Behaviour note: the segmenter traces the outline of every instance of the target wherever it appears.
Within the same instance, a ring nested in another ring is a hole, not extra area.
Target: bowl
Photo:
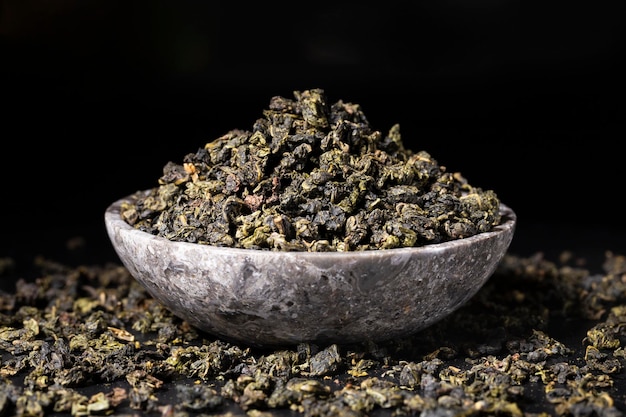
[[[227,341],[260,347],[284,346],[307,342],[316,344],[374,342],[402,337],[419,331],[446,317],[468,301],[487,282],[511,244],[517,219],[513,209],[500,203],[501,223],[493,229],[470,237],[418,247],[346,252],[293,252],[219,247],[202,244],[172,241],[134,228],[120,217],[121,202],[132,199],[128,196],[111,204],[105,211],[105,223],[108,235],[119,258],[132,275],[150,294],[174,314],[196,328]]]

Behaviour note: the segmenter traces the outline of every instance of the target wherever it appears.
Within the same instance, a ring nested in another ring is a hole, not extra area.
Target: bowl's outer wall
[[[417,332],[450,314],[469,300],[489,279],[511,243],[516,223],[516,215],[508,206],[500,205],[504,220],[493,231],[454,241],[414,248],[337,253],[283,252],[246,249],[221,248],[191,243],[175,242],[134,229],[122,219],[119,212],[122,199],[109,206],[105,213],[106,228],[115,250],[124,265],[149,293],[177,315],[199,329],[225,339],[256,346],[290,345],[303,342],[322,343],[344,343],[385,340]]]

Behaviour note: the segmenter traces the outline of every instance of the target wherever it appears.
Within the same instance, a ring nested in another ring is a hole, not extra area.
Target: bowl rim
[[[499,209],[501,216],[501,221],[489,231],[480,233],[464,238],[450,240],[438,243],[426,244],[420,246],[383,249],[375,249],[348,251],[327,251],[323,252],[303,251],[284,251],[268,249],[253,249],[211,245],[207,244],[171,240],[159,235],[153,235],[149,233],[135,228],[124,220],[120,214],[121,203],[131,201],[139,193],[151,191],[143,190],[123,197],[110,204],[105,211],[105,223],[107,227],[115,227],[122,231],[140,235],[146,238],[178,245],[182,248],[187,246],[221,254],[274,257],[296,256],[306,258],[345,258],[352,257],[357,258],[362,257],[366,258],[391,256],[405,254],[409,254],[445,252],[454,248],[486,240],[509,231],[512,235],[517,223],[517,216],[513,209],[501,202]]]

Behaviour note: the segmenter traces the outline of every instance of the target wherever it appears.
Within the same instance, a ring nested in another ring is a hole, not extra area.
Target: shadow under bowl
[[[120,207],[123,201],[130,201],[131,195],[113,203],[105,210],[105,225],[115,251],[132,276],[157,300],[192,326],[225,340],[260,347],[295,345],[304,342],[321,344],[381,341],[408,335],[424,329],[452,313],[474,296],[494,272],[511,243],[517,219],[512,209],[501,203],[502,222],[491,231],[461,239],[418,247],[350,252],[286,252],[220,247],[184,242],[176,242],[135,229],[120,217]]]

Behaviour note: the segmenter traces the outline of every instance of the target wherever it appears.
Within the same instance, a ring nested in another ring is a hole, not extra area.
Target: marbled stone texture
[[[121,218],[119,212],[122,199],[109,206],[105,213],[106,228],[114,248],[123,264],[151,295],[178,316],[201,330],[227,340],[255,346],[285,346],[305,342],[322,344],[385,340],[417,332],[450,314],[471,298],[491,276],[510,245],[516,224],[516,214],[508,207],[501,203],[502,221],[493,231],[458,240],[419,247],[358,252],[287,252],[226,248],[172,241],[134,229]]]

